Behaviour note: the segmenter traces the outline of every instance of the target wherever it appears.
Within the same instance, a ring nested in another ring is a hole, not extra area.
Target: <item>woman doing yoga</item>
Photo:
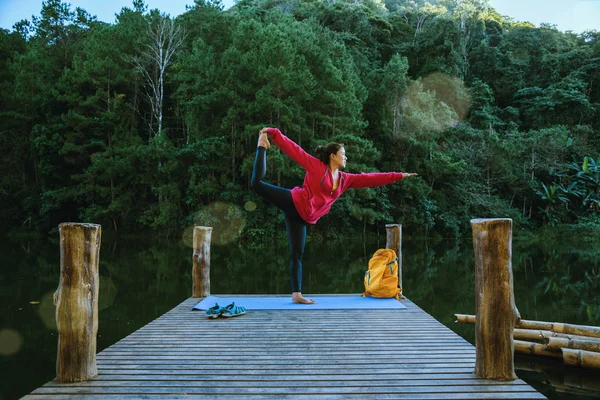
[[[290,255],[290,274],[292,294],[292,301],[296,303],[313,304],[314,300],[303,297],[301,292],[302,276],[302,261],[306,239],[307,224],[315,224],[320,218],[328,213],[332,204],[340,197],[345,190],[352,188],[374,187],[389,184],[418,174],[397,172],[349,174],[341,171],[346,165],[347,158],[343,144],[335,143],[317,147],[316,152],[317,157],[313,157],[275,128],[264,128],[260,131],[256,156],[251,181],[251,189],[283,211],[287,230]],[[283,152],[295,161],[306,171],[303,186],[286,189],[263,182],[266,171],[266,151],[270,146],[269,137]]]

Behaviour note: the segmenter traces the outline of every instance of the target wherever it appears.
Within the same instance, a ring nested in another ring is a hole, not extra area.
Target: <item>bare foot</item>
[[[266,133],[261,133],[259,137],[258,146],[268,149],[270,148],[270,144],[268,138],[268,134]]]
[[[307,304],[314,304],[317,302],[316,301],[312,299],[308,299],[302,296],[301,292],[293,292],[292,295],[292,302],[294,303]]]

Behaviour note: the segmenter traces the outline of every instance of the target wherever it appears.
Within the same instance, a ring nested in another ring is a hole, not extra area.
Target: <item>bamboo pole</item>
[[[560,359],[563,357],[560,351],[554,351],[545,349],[545,346],[542,344],[519,340],[514,340],[514,351],[520,354],[531,355],[542,356]]]
[[[198,226],[194,227],[193,236],[193,269],[192,274],[193,280],[192,297],[197,298],[202,297],[206,297],[210,295],[210,248],[212,231],[213,227],[202,227]]]
[[[543,344],[538,343],[528,342],[524,340],[514,340],[515,348],[515,353],[528,355],[529,356],[533,355],[537,356],[541,356],[555,358],[562,358],[562,354],[558,351],[547,350]]]
[[[476,319],[475,315],[459,314],[454,314],[457,319],[455,322],[459,323],[472,324],[474,325],[476,323]]]
[[[521,320],[516,324],[516,328],[540,331],[546,337],[563,337],[569,339],[576,339],[587,338],[585,340],[598,341],[600,337],[596,336],[596,330],[600,328],[592,326],[577,325],[571,324],[557,323],[528,320]],[[458,323],[475,324],[476,319],[475,315],[461,314],[455,314]]]
[[[61,271],[58,288],[54,295],[54,304],[56,308],[56,319],[58,331],[58,343],[56,373],[56,380],[60,382],[78,382],[87,380],[97,375],[96,353],[98,322],[99,271],[98,266],[101,241],[101,226],[92,224],[70,223],[63,223],[59,225],[60,245],[60,265]]]
[[[513,380],[517,379],[514,369],[514,356],[513,333],[515,325],[520,318],[514,299],[511,259],[512,255],[512,219],[473,219],[471,223],[475,258],[476,280],[476,322],[475,326],[476,346],[476,361],[474,373],[481,378],[497,380]]]
[[[561,348],[564,362],[564,365],[578,367],[596,369],[600,369],[600,353],[593,352],[582,350],[578,350],[565,348]]]
[[[543,331],[536,330],[518,329],[514,329],[513,335],[514,339],[521,340],[530,341],[534,341],[543,342],[544,338],[542,334]]]
[[[587,336],[600,338],[600,327],[581,325],[553,322],[549,322],[529,320],[522,320],[519,325],[520,328],[529,329],[537,329],[551,331],[556,333],[569,334],[581,336]]]
[[[600,327],[579,325],[560,323],[552,323],[552,328],[548,330],[550,330],[557,333],[570,334],[582,336],[588,336],[593,337],[600,338]]]
[[[570,339],[564,338],[550,337],[545,339],[546,343],[545,347],[550,350],[558,350],[562,348],[567,348],[571,349],[584,350],[594,352],[600,352],[600,343],[596,342]]]
[[[549,331],[539,331],[542,332],[543,339],[546,339],[552,337],[563,338],[575,340],[580,340],[592,342],[596,343],[600,343],[600,338],[591,337],[585,336],[574,335],[558,333],[553,332]]]
[[[394,250],[398,258],[398,287],[401,289],[399,294],[401,299],[405,299],[402,292],[403,288],[402,283],[402,224],[386,224],[386,248]]]
[[[548,331],[515,328],[513,332],[513,338],[515,339],[529,341],[537,341],[547,343],[545,334],[552,334],[552,332]],[[457,323],[475,324],[475,315],[454,314],[457,318]]]

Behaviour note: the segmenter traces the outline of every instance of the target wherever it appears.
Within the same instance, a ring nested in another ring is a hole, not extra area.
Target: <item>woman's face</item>
[[[334,167],[341,169],[345,168],[347,160],[344,147],[341,147],[335,155],[333,153],[331,156],[331,163],[332,161]]]

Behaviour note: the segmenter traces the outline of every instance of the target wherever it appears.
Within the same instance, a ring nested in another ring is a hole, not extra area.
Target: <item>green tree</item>
[[[26,124],[27,118],[19,104],[15,103],[15,70],[11,68],[15,58],[26,51],[26,39],[17,32],[10,33],[5,30],[0,30],[0,93],[3,93],[0,97],[0,202],[3,206],[0,212],[0,220],[4,221],[9,226],[17,226],[32,221],[22,212],[22,204],[32,191],[34,186],[31,181],[32,169],[31,163],[27,162],[30,147],[28,135],[23,133],[22,128]]]

